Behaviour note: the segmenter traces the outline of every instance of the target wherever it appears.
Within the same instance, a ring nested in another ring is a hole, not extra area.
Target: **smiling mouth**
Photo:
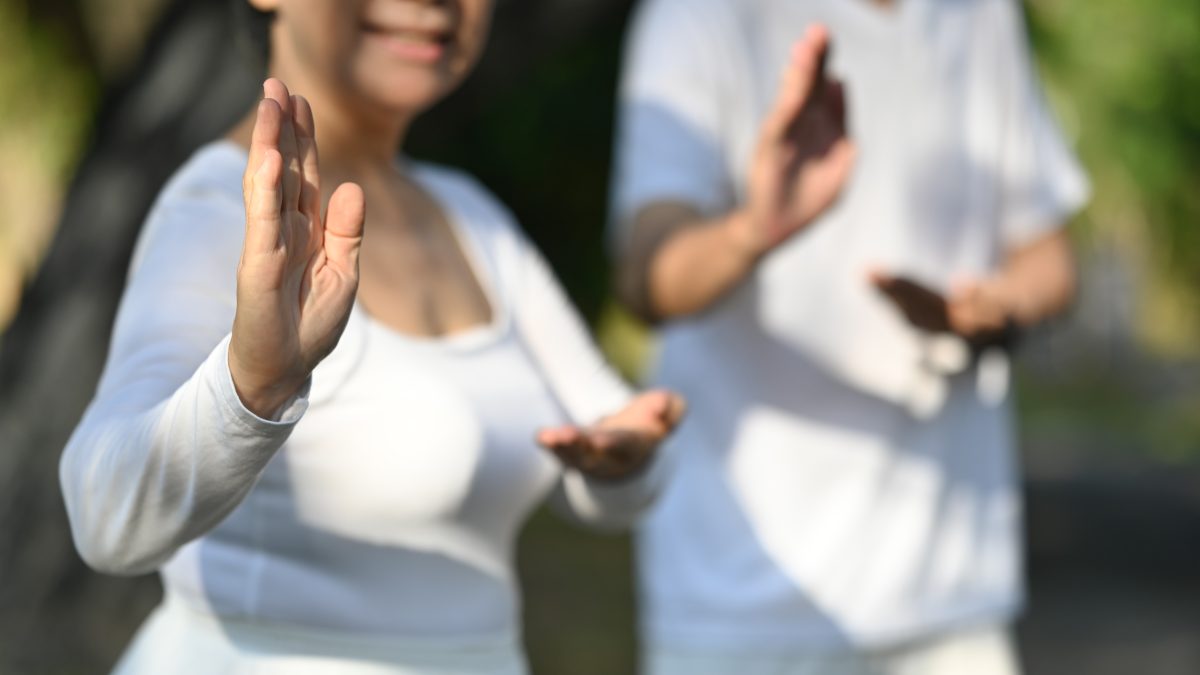
[[[424,63],[433,63],[441,60],[447,52],[453,41],[452,34],[448,32],[436,32],[389,27],[365,23],[362,27],[364,33],[370,38],[376,41],[390,53],[402,59]]]

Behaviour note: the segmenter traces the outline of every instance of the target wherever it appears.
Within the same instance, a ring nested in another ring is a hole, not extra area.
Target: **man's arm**
[[[737,211],[715,219],[705,219],[695,207],[681,202],[655,202],[639,212],[631,228],[632,234],[617,269],[617,291],[620,300],[642,320],[652,323],[702,312],[735,287],[751,272],[760,256],[749,243],[740,238],[733,220],[745,216]]]
[[[871,280],[901,311],[914,326],[930,332],[949,332],[959,335],[977,349],[1005,342],[1013,329],[1027,329],[1065,311],[1074,300],[1077,283],[1076,268],[1068,234],[1061,228],[1031,242],[1009,250],[1001,267],[992,277],[961,282],[945,296],[905,277],[875,271]]]
[[[824,77],[823,66],[829,46],[828,30],[814,25],[796,45],[781,82],[775,105],[763,124],[748,178],[746,203],[718,218],[705,218],[694,205],[669,201],[652,202],[635,213],[627,231],[632,232],[619,256],[618,292],[623,301],[646,321],[662,321],[705,311],[741,282],[763,256],[798,232],[832,205],[847,180],[854,161],[855,149],[845,132],[845,104],[842,84]]]
[[[1020,327],[1030,327],[1064,312],[1074,301],[1077,291],[1077,270],[1069,238],[1064,228],[1013,250],[1009,253],[1001,270],[993,282],[1012,320]]]

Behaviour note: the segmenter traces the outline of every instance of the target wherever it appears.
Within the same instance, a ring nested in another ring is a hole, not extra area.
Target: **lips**
[[[362,29],[366,35],[393,55],[408,60],[426,63],[431,63],[441,60],[453,40],[452,32],[401,25],[390,25],[368,21],[363,23]]]

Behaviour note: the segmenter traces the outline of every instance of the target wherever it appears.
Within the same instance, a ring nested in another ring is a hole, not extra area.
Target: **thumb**
[[[663,422],[668,426],[668,431],[673,430],[683,419],[687,412],[687,402],[682,396],[674,392],[668,391],[662,391],[666,400],[662,418]]]
[[[365,219],[365,196],[361,187],[354,183],[344,183],[336,189],[331,197],[326,211],[324,232],[326,257],[329,263],[347,273],[357,276],[359,254],[362,243]]]

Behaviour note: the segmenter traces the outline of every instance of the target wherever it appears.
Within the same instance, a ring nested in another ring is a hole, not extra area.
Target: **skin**
[[[977,351],[992,345],[1004,344],[1012,328],[1025,329],[1063,312],[1075,299],[1077,274],[1070,242],[1066,232],[1061,230],[1010,251],[999,271],[990,277],[964,280],[954,285],[948,294],[941,294],[912,279],[879,271],[870,272],[870,282],[895,304],[913,326],[929,332],[953,333],[963,338]]]
[[[243,184],[246,209],[246,239],[238,271],[237,305],[229,351],[229,365],[235,388],[247,409],[268,418],[295,395],[317,365],[336,346],[356,299],[374,319],[401,333],[436,338],[492,322],[493,311],[440,206],[409,177],[395,157],[414,118],[461,84],[480,57],[490,23],[492,0],[250,0],[257,9],[276,13],[270,35],[272,56],[262,101],[227,136],[249,150]],[[597,478],[617,480],[637,473],[683,416],[684,402],[674,394],[657,390],[637,397],[624,408],[589,427],[568,426],[540,431],[537,441],[567,464]]]
[[[828,32],[820,26],[810,28],[794,50],[773,109],[763,126],[750,168],[747,203],[722,216],[706,220],[695,205],[667,201],[650,204],[635,215],[628,244],[618,259],[618,295],[641,319],[654,323],[705,312],[746,279],[762,259],[825,212],[836,200],[853,167],[854,145],[845,135],[845,107],[840,84],[825,77],[821,69],[829,46]],[[1062,231],[1008,251],[998,273],[986,278],[964,279],[945,295],[888,270],[873,270],[862,281],[876,286],[919,330],[956,333],[977,349],[1004,342],[1012,329],[1031,326],[1065,310],[1074,299],[1076,276],[1069,240]],[[895,4],[889,0],[871,1],[885,10]]]
[[[724,216],[706,221],[693,205],[672,201],[652,204],[638,212],[618,272],[618,293],[644,320],[656,321],[686,316],[705,310],[742,282],[765,256],[804,229],[835,202],[853,167],[856,149],[846,134],[844,93],[841,83],[826,77],[823,68],[829,47],[829,33],[823,26],[813,26],[795,46],[780,83],[774,106],[761,128],[750,167],[747,202]]]

